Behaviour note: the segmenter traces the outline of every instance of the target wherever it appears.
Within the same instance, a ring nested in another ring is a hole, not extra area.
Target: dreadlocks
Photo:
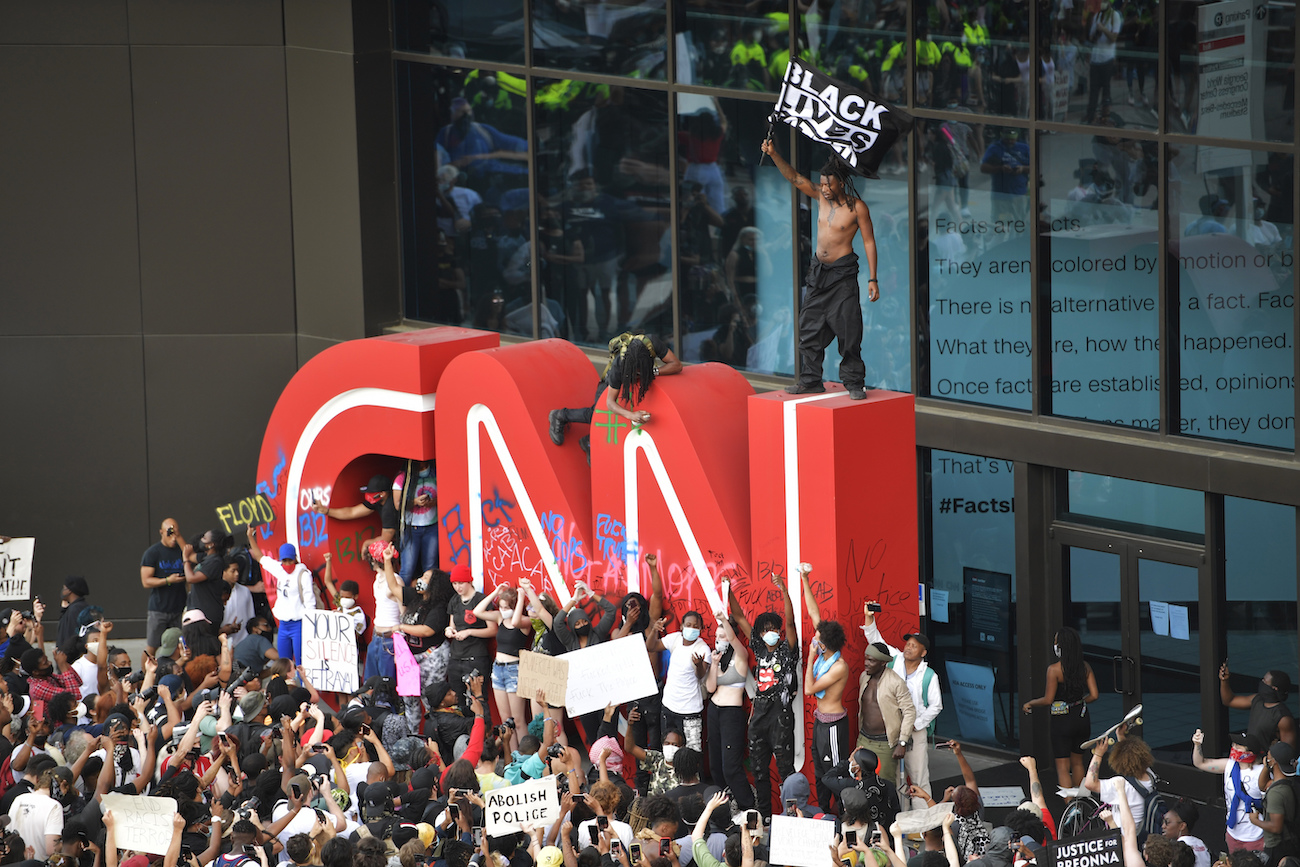
[[[630,406],[636,405],[642,400],[654,377],[654,357],[643,341],[638,339],[630,341],[616,363],[620,366],[621,382],[618,397]]]
[[[853,177],[854,173],[847,163],[837,155],[833,153],[820,169],[820,175],[833,177],[839,180],[841,188],[851,205],[854,200],[861,198],[854,185]]]

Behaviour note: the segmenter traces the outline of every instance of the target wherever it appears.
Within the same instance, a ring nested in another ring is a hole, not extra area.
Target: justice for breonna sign
[[[856,172],[868,178],[878,178],[877,171],[885,155],[896,140],[911,130],[914,121],[910,115],[882,100],[869,96],[838,81],[797,60],[790,60],[774,111],[768,120],[788,124],[812,140],[827,145]]]

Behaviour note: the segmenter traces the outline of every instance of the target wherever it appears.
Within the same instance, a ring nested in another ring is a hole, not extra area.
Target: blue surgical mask
[[[780,640],[780,635],[776,632],[765,632],[762,637],[765,644],[770,647],[776,646]]]
[[[683,627],[682,631],[682,637],[685,642],[691,643],[697,640],[700,635],[700,629],[693,627]]]

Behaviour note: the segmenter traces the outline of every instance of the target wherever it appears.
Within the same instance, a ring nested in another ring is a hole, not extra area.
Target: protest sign
[[[277,518],[269,499],[263,494],[259,494],[216,507],[216,513],[226,532],[231,534],[235,529],[251,525],[269,524]]]
[[[617,705],[658,693],[658,688],[647,654],[643,634],[635,633],[627,637],[566,653],[563,657],[568,664],[568,681],[565,706],[572,717],[596,710],[602,710],[609,704]]]
[[[829,848],[834,842],[836,823],[825,820],[773,815],[771,824],[769,862],[787,867],[826,867]]]
[[[980,787],[979,795],[984,807],[989,808],[1016,807],[1026,800],[1023,788],[1016,786],[1006,786],[1004,787]]]
[[[560,696],[567,696],[568,673],[569,664],[566,657],[556,657],[545,654],[524,650],[520,654],[517,694],[530,700],[534,698],[538,689],[543,690],[550,703],[558,703]]]
[[[490,837],[498,837],[522,831],[528,828],[551,825],[561,818],[560,804],[557,790],[556,777],[552,775],[543,778],[489,791],[484,794],[484,822],[486,834]]]
[[[952,802],[946,802],[921,810],[914,810],[898,813],[897,822],[901,833],[905,835],[920,833],[941,826],[946,815],[951,814],[954,806]]]
[[[405,637],[401,632],[393,634],[394,658],[396,667],[398,696],[412,697],[421,695],[421,686],[419,674],[419,665],[410,649]]]
[[[1042,867],[1123,867],[1124,863],[1122,837],[1122,830],[1114,829],[1088,835],[1072,837],[1051,842],[1047,847],[1043,858],[1039,858]]]
[[[34,538],[13,538],[6,542],[0,542],[0,600],[26,600],[30,598],[30,583],[34,550]]]
[[[352,616],[343,612],[315,610],[304,612],[301,623],[302,651],[302,664],[311,683],[317,690],[350,694],[358,690],[358,655]]]
[[[103,796],[102,804],[103,810],[113,812],[115,844],[118,849],[164,855],[168,852],[173,835],[173,820],[177,812],[177,803],[174,798],[130,795],[108,793]]]

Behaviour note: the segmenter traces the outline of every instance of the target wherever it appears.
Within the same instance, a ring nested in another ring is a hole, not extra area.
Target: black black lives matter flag
[[[812,140],[827,145],[855,171],[868,178],[878,178],[878,168],[892,145],[912,129],[913,117],[888,103],[846,85],[797,60],[790,60],[774,111],[768,120],[788,124]]]

